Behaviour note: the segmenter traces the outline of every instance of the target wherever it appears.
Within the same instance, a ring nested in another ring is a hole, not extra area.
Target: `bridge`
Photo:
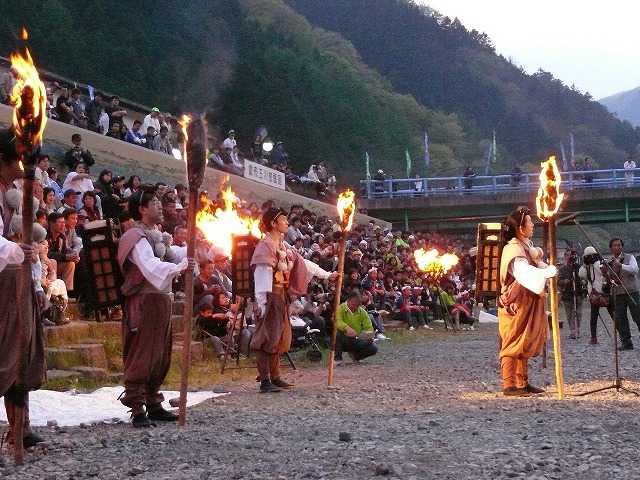
[[[539,185],[538,173],[522,173],[509,175],[370,180],[361,181],[361,206],[366,208],[369,214],[392,222],[397,226],[405,228],[431,228],[443,231],[466,231],[479,222],[500,220],[515,207],[519,205],[535,206],[535,199]],[[640,168],[562,172],[561,191],[566,193],[561,214],[581,212],[580,219],[586,224],[640,222],[640,209],[637,205],[640,198]]]

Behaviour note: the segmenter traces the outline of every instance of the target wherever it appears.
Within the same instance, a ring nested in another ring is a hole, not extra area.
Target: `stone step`
[[[73,371],[77,372],[81,378],[99,381],[105,381],[109,379],[110,375],[108,371],[104,368],[95,367],[89,366],[81,366],[79,367],[74,367]]]
[[[65,370],[51,369],[46,371],[47,381],[64,380],[71,380],[80,376],[79,372],[71,370]]]
[[[122,378],[122,374],[111,374],[105,369],[96,367],[84,366],[79,366],[72,369],[59,370],[61,369],[55,369],[47,370],[47,381],[64,380],[72,381],[75,379],[89,379],[99,381],[110,381],[117,384]]]
[[[82,321],[73,321],[67,324],[59,326],[45,327],[45,334],[48,346],[52,347],[81,343],[85,339],[89,338],[103,340],[109,338],[120,339],[121,335],[121,322],[114,321],[106,322]]]
[[[385,330],[395,330],[404,329],[408,328],[408,327],[407,323],[399,320],[386,320],[388,321],[384,321],[384,324]]]
[[[193,341],[191,343],[191,363],[202,361],[204,357],[204,347],[203,342]],[[174,342],[172,352],[172,362],[177,365],[181,364],[183,347],[183,341]]]
[[[105,350],[102,343],[83,343],[81,344],[69,344],[62,347],[52,347],[46,348],[47,360],[47,364],[50,368],[62,370],[75,369],[80,366],[87,366],[105,369],[108,367],[108,363]]]

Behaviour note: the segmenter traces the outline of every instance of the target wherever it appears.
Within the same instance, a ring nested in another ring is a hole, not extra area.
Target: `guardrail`
[[[361,180],[362,197],[370,199],[410,197],[420,197],[483,194],[492,195],[502,193],[523,191],[528,192],[537,191],[539,187],[539,173],[522,173],[491,176],[471,176],[416,178],[409,179]],[[610,188],[622,187],[629,188],[640,186],[640,168],[634,169],[617,169],[562,172],[562,191],[568,191],[577,189]]]

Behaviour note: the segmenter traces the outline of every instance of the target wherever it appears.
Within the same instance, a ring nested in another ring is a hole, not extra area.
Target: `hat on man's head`
[[[584,249],[583,256],[593,255],[597,254],[597,253],[596,249],[592,246],[588,246]]]
[[[67,197],[71,195],[76,195],[82,193],[73,189],[68,189],[64,191],[64,197]]]
[[[214,257],[214,263],[223,262],[227,260],[228,259],[227,255],[219,253],[216,253]]]
[[[151,110],[151,112],[157,112],[159,113],[160,111],[158,107],[153,107]]]
[[[228,131],[228,135],[233,135],[231,134],[235,135],[235,130],[232,129]]]

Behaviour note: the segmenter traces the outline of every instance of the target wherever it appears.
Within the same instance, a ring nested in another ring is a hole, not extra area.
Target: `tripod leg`
[[[285,355],[290,365],[293,370],[297,370],[296,366],[292,358],[289,353],[290,352],[286,352]]]

